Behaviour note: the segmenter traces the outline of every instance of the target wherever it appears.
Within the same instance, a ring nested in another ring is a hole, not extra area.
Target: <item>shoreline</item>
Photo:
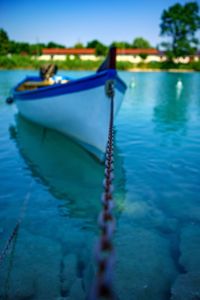
[[[162,72],[177,73],[189,73],[193,72],[195,73],[200,71],[191,70],[187,69],[146,69],[134,68],[132,69],[127,69],[127,71],[132,72]]]
[[[178,73],[196,73],[200,72],[200,71],[198,71],[190,69],[162,69],[144,68],[133,68],[129,69],[117,69],[117,71],[122,71],[135,73],[139,72],[137,73],[159,72]],[[15,71],[19,70],[24,71],[22,70],[38,71],[39,69],[29,67],[25,68],[18,67],[14,68],[4,68],[0,67],[0,71]],[[67,69],[63,69],[61,68],[58,70],[63,71],[96,71],[96,68],[92,69],[82,69],[84,68],[78,69],[72,69],[74,68]]]

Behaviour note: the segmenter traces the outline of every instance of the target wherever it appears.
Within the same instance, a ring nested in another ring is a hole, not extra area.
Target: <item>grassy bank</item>
[[[163,63],[157,62],[143,63],[134,64],[127,62],[117,62],[117,68],[120,70],[138,70],[136,69],[145,70],[171,70],[175,69],[177,70],[200,71],[200,62],[192,62],[188,64],[178,64],[167,62],[161,62]],[[47,61],[40,61],[36,59],[32,59],[31,57],[27,56],[13,55],[12,57],[0,56],[0,69],[39,69],[43,65],[47,63]],[[73,60],[66,59],[65,61],[48,61],[48,63],[53,63],[57,64],[59,69],[68,70],[96,70],[99,66],[101,64],[101,60],[97,61],[84,61],[79,59],[78,57]]]
[[[0,56],[0,69],[38,69],[43,65],[49,63],[53,63],[57,65],[59,69],[68,70],[92,70],[97,68],[100,64],[100,62],[87,61],[83,61],[77,58],[73,60],[57,61],[42,61],[35,59],[30,58],[32,57],[26,56],[13,55],[12,57]]]

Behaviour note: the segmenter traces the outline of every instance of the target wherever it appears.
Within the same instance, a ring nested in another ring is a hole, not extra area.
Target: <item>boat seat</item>
[[[32,90],[43,87],[48,86],[55,84],[63,84],[68,82],[70,80],[63,79],[59,81],[60,82],[53,80],[55,79],[50,78],[49,80],[39,81],[27,81],[23,83],[19,86],[17,90],[19,91]]]

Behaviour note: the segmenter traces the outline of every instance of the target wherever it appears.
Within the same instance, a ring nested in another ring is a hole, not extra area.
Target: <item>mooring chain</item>
[[[114,250],[113,246],[112,239],[115,223],[112,213],[113,205],[113,187],[112,182],[114,177],[113,173],[114,169],[114,150],[113,139],[114,135],[113,128],[114,102],[114,81],[108,81],[106,85],[106,92],[110,100],[110,119],[108,139],[106,151],[105,162],[105,177],[103,183],[104,191],[102,195],[102,210],[99,216],[99,224],[101,231],[101,233],[96,250],[97,269],[97,273],[95,282],[93,287],[91,299],[114,299],[114,294],[112,288],[112,271],[114,259]]]
[[[31,195],[30,188],[29,191],[26,195],[25,197],[22,205],[20,214],[18,219],[12,232],[7,240],[5,245],[3,249],[0,254],[0,266],[8,254],[12,246],[12,243],[17,235],[23,218]],[[30,185],[31,188],[32,184],[32,182]]]

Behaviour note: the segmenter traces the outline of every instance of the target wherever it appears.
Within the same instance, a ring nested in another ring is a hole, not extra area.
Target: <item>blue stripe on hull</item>
[[[17,91],[18,87],[21,83],[15,87],[13,95],[15,99],[20,100],[35,100],[43,98],[57,96],[65,94],[73,93],[94,88],[99,86],[104,85],[107,80],[111,79],[115,80],[115,86],[120,92],[124,93],[126,89],[125,83],[117,76],[117,72],[114,70],[108,70],[106,71],[82,78],[83,79],[72,80],[67,83],[63,84],[54,84],[47,87],[44,87],[29,91]],[[33,80],[40,81],[39,77],[32,79]],[[28,79],[31,80],[31,79],[31,77],[24,80],[25,81]]]

